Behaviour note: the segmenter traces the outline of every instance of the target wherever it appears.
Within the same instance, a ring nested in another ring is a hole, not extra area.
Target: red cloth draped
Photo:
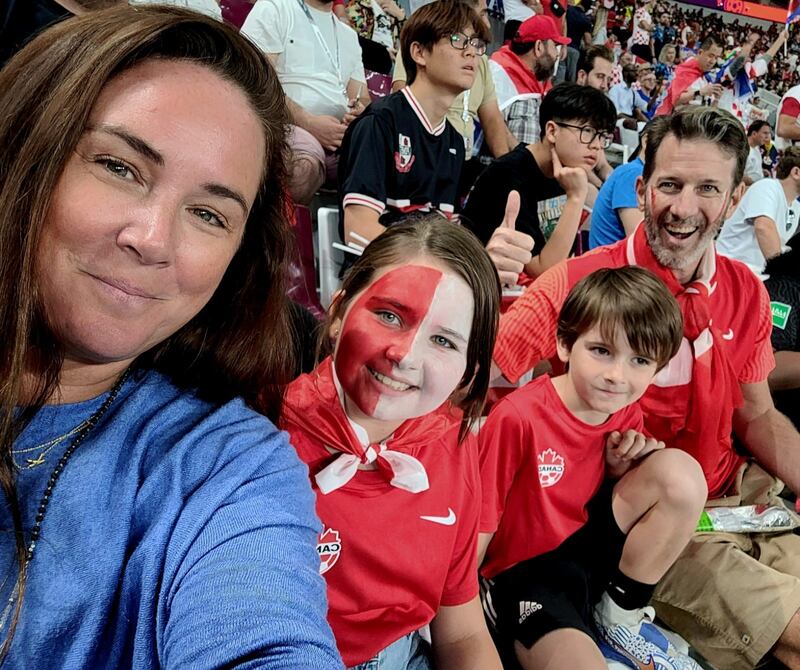
[[[679,97],[683,93],[699,78],[703,78],[705,74],[695,58],[691,58],[677,66],[674,77],[667,91],[666,96],[656,111],[656,115],[671,114],[674,110]]]
[[[515,54],[510,49],[509,45],[504,45],[491,56],[491,59],[500,65],[506,72],[516,87],[519,94],[537,93],[543,95],[553,87],[550,80],[543,82],[539,81],[529,67]]]
[[[336,450],[357,456],[363,463],[367,463],[366,451],[355,434],[341,404],[333,378],[332,360],[329,356],[313,372],[300,376],[288,386],[279,427],[288,430],[293,426]],[[421,417],[405,421],[386,441],[387,449],[408,453],[433,442],[461,421],[461,411],[447,402],[435,411]],[[378,458],[375,463],[389,481],[395,475],[383,458]],[[331,460],[338,455],[332,454]]]

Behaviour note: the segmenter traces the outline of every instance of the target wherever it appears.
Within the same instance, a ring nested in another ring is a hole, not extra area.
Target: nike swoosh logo
[[[734,336],[733,330],[729,329],[727,333],[723,334],[722,337],[725,340],[732,340]]]
[[[640,660],[636,658],[626,650],[614,644],[616,651],[621,652],[621,654],[631,661],[639,670],[657,670],[654,659],[650,656],[647,663],[644,663]]]
[[[447,526],[453,525],[456,521],[456,517],[455,513],[452,509],[448,507],[449,514],[446,516],[420,516],[421,519],[433,522],[439,524]]]

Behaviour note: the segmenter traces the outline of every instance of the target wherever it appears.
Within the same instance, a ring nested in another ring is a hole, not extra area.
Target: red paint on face
[[[416,381],[397,377],[394,368],[409,352],[420,325],[430,309],[437,287],[443,276],[443,272],[431,267],[406,265],[386,273],[369,286],[357,299],[346,314],[335,356],[335,369],[343,390],[365,415],[372,416],[382,394],[390,390],[374,377],[371,370],[404,383],[412,383]]]
[[[721,196],[723,201],[720,210],[717,215],[712,221],[719,221],[723,219],[726,210],[728,206],[727,191],[724,191]]]

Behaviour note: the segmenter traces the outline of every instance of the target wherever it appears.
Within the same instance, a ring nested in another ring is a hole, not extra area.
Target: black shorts
[[[584,526],[552,551],[520,563],[488,580],[482,579],[482,599],[489,626],[502,657],[511,660],[514,656],[513,648],[515,639],[528,648],[548,633],[558,629],[573,628],[584,632],[596,640],[591,610],[599,601],[621,556],[626,536],[619,528],[614,518],[611,503],[613,482],[606,482],[588,506],[589,521]]]

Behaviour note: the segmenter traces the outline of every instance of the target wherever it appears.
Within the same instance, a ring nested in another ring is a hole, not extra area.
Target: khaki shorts
[[[652,602],[659,616],[666,624],[688,640],[707,660],[720,670],[751,670],[770,652],[792,617],[800,608],[800,536],[791,533],[762,534],[697,533],[656,589]],[[742,465],[735,489],[740,493],[708,503],[731,506],[773,502],[784,485],[755,464]]]

